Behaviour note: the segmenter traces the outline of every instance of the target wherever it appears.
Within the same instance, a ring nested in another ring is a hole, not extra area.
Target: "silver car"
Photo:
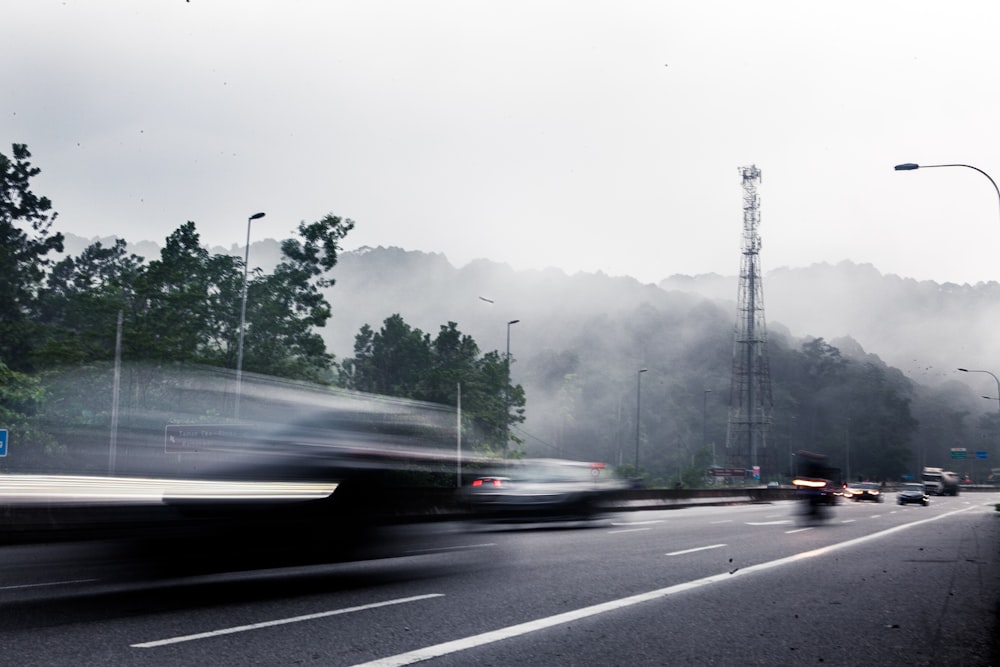
[[[508,463],[501,474],[480,476],[466,487],[464,495],[467,504],[474,514],[483,518],[512,520],[571,519],[587,519],[595,517],[608,507],[608,502],[616,491],[625,488],[624,482],[613,478],[610,472],[603,464],[554,459],[527,459]]]

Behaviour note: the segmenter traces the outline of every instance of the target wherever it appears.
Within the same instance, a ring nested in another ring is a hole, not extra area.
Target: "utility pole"
[[[757,189],[761,174],[759,169],[752,165],[740,168],[743,191],[743,242],[737,304],[737,320],[735,329],[730,403],[726,445],[727,463],[732,466],[742,466],[751,469],[762,464],[762,453],[766,459],[766,440],[771,422],[772,398],[760,262],[761,241],[758,229],[760,221],[759,199]]]

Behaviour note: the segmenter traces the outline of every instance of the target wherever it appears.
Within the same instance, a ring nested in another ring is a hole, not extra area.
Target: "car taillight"
[[[474,487],[478,487],[482,486],[483,480],[479,479],[477,479],[472,482],[472,486]]]
[[[502,481],[498,479],[493,479],[492,482],[494,487],[501,487],[502,485]]]

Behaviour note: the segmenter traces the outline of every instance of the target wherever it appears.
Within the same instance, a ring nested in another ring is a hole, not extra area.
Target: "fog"
[[[657,285],[596,273],[567,274],[559,270],[523,271],[483,259],[456,268],[444,255],[391,248],[370,248],[342,253],[333,273],[337,283],[327,291],[333,315],[322,333],[328,347],[340,360],[353,356],[354,337],[365,323],[377,330],[388,316],[398,313],[410,326],[432,334],[450,321],[475,339],[481,352],[506,350],[508,321],[519,320],[510,327],[511,382],[523,385],[527,395],[526,422],[512,430],[528,455],[591,459],[612,464],[635,464],[637,439],[640,466],[655,470],[663,481],[692,467],[724,462],[736,307],[736,276],[673,276]],[[986,369],[999,352],[991,303],[1000,288],[995,282],[972,285],[940,284],[881,274],[869,265],[843,264],[767,270],[765,253],[764,298],[777,400],[786,394],[795,360],[783,361],[806,341],[821,339],[858,364],[877,367],[907,400],[918,426],[911,441],[907,467],[943,463],[949,446],[992,449],[994,438],[981,420],[995,416],[996,404],[981,397],[997,395],[990,376],[957,372],[958,367]],[[852,397],[829,387],[809,397],[816,402],[808,416],[796,415],[801,396],[775,407],[768,464],[772,475],[788,472],[791,452],[798,447],[846,449]],[[277,244],[269,239],[251,246],[251,265],[267,269],[277,259]],[[636,429],[637,384],[641,382],[640,426]],[[240,252],[237,246],[212,252]]]

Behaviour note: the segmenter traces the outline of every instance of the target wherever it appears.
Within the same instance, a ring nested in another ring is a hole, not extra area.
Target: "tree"
[[[47,278],[45,288],[39,292],[38,318],[45,325],[43,338],[33,354],[37,366],[46,367],[113,359],[117,314],[132,303],[134,295],[133,286],[140,273],[143,259],[139,256],[127,254],[125,240],[118,240],[109,248],[98,242],[88,247],[76,258],[68,257],[55,264]]]
[[[53,304],[62,304],[64,319],[87,303],[100,304],[99,312],[126,307],[125,356],[133,360],[235,367],[239,336],[244,267],[239,258],[228,255],[211,255],[202,245],[194,222],[187,222],[169,236],[159,258],[141,266],[141,258],[124,256],[124,241],[113,249],[89,248],[82,256],[59,267],[55,277],[74,287],[61,290],[54,281],[50,286]],[[331,312],[322,290],[335,284],[326,274],[336,264],[340,241],[355,223],[329,215],[317,222],[299,224],[299,238],[282,242],[284,259],[270,276],[254,269],[248,276],[243,370],[296,379],[323,380],[329,377],[332,360],[317,330],[325,324]]]
[[[25,144],[12,144],[12,157],[0,154],[0,277],[0,360],[15,370],[29,370],[38,326],[33,320],[37,293],[50,263],[49,253],[63,251],[63,235],[49,232],[58,214],[51,212],[51,203],[48,198],[36,196],[31,190],[30,181],[41,172],[29,162],[31,155]]]
[[[50,453],[59,446],[54,439],[40,427],[36,414],[38,405],[46,395],[41,383],[37,378],[12,370],[0,360],[0,421],[9,432],[9,443],[8,461],[16,461],[28,465],[39,460],[45,454]]]
[[[410,327],[399,314],[394,314],[384,320],[382,328],[377,332],[373,332],[368,325],[363,326],[355,340],[354,358],[350,366],[352,377],[351,389],[398,397],[421,399],[424,394],[422,387],[425,377],[432,368],[431,360],[432,356],[430,338],[420,330]]]
[[[180,362],[200,362],[208,351],[213,332],[220,326],[217,320],[230,321],[225,311],[231,311],[231,299],[223,300],[227,307],[220,312],[219,284],[235,274],[235,263],[226,259],[213,259],[202,246],[194,222],[188,221],[169,236],[158,260],[151,261],[136,282],[136,294],[132,309],[132,327],[126,348],[135,359]]]
[[[258,372],[299,379],[322,380],[326,378],[333,360],[317,330],[325,325],[331,314],[330,307],[322,291],[336,283],[328,274],[337,264],[342,241],[355,224],[352,220],[329,215],[313,223],[299,223],[297,239],[286,239],[281,245],[284,259],[270,276],[257,275],[248,287],[247,326],[245,341],[244,368]]]
[[[522,386],[507,386],[506,363],[498,351],[492,351],[480,357],[478,346],[472,337],[461,333],[454,322],[442,325],[435,339],[407,324],[398,313],[384,319],[382,327],[377,333],[366,323],[355,337],[354,357],[343,361],[341,383],[349,389],[451,405],[457,404],[457,388],[461,384],[463,425],[463,440],[472,448],[485,452],[500,453],[510,425],[524,422],[525,393]]]

